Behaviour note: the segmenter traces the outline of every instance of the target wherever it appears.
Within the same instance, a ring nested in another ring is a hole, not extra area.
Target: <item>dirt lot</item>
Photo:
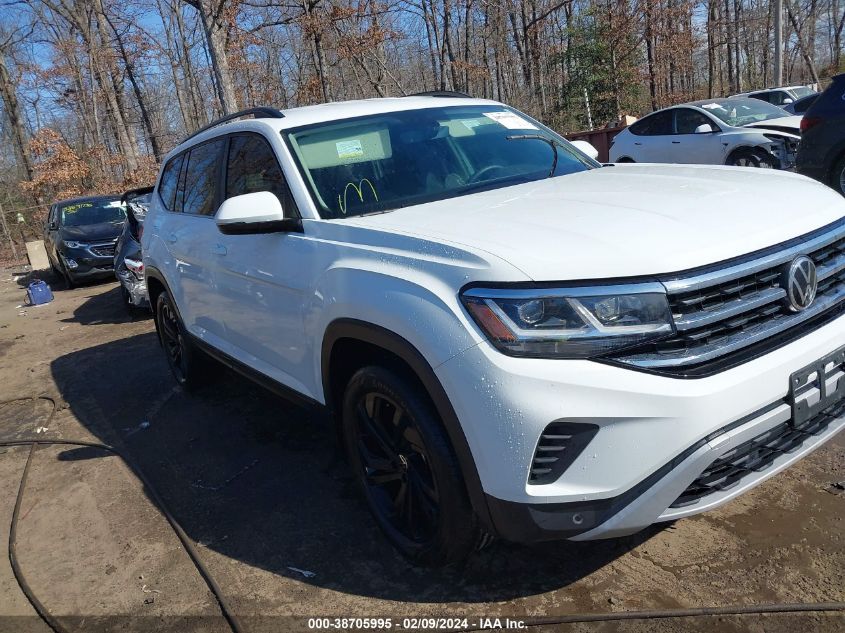
[[[0,400],[47,394],[58,401],[58,413],[48,422],[49,402],[27,401],[0,406],[0,438],[88,439],[122,447],[132,456],[184,528],[247,630],[283,630],[304,623],[276,616],[528,616],[700,606],[845,600],[844,497],[824,490],[832,482],[845,480],[845,437],[840,436],[795,467],[719,510],[622,540],[582,544],[560,543],[529,548],[499,543],[481,553],[465,568],[440,571],[414,569],[396,555],[381,537],[355,493],[329,426],[219,367],[217,377],[195,396],[175,388],[156,340],[152,320],[125,313],[114,282],[55,292],[55,301],[43,307],[21,308],[25,293],[8,271],[0,271]],[[44,447],[35,453],[22,504],[17,557],[33,591],[69,628],[137,630],[228,630],[216,601],[146,491],[118,457],[86,448]],[[842,612],[575,625],[568,630],[631,631],[845,631],[845,616]],[[5,555],[0,558],[0,631],[47,631],[21,592]],[[0,541],[5,549],[13,505],[29,448],[0,448]]]

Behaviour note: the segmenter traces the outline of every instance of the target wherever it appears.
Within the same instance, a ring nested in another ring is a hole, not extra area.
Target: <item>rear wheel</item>
[[[155,311],[157,327],[162,345],[165,352],[168,364],[178,384],[187,390],[192,390],[201,385],[206,361],[201,352],[191,341],[168,293],[164,290],[157,298]]]
[[[354,475],[372,513],[383,532],[397,549],[414,563],[427,566],[440,566],[465,560],[482,542],[484,536],[469,502],[459,466],[439,417],[418,384],[402,375],[380,367],[371,366],[360,369],[352,377],[344,394],[342,412],[342,433],[346,451]]]

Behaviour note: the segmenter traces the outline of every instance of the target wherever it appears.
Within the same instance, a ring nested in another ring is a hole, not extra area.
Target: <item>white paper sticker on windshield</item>
[[[710,103],[708,104],[704,104],[700,107],[707,109],[719,109],[723,107],[718,103]]]
[[[115,200],[117,201],[112,201],[106,206],[109,207],[117,207],[122,208],[123,206],[120,200]]]
[[[523,118],[512,112],[505,111],[503,112],[497,112],[483,113],[484,116],[498,123],[508,129],[518,130],[533,129],[538,129],[537,126]]]
[[[364,155],[364,153],[361,141],[357,139],[349,140],[336,142],[336,146],[338,157],[342,159],[358,158]]]

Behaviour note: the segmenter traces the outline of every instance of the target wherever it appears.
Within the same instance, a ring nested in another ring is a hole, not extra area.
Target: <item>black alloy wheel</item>
[[[358,486],[379,526],[396,549],[415,564],[427,566],[441,566],[460,562],[491,540],[480,526],[470,503],[459,464],[442,421],[421,384],[405,371],[369,366],[358,370],[349,381],[343,397],[341,428],[345,450]]]
[[[430,541],[436,532],[439,510],[439,493],[429,465],[430,458],[421,436],[407,412],[391,398],[383,393],[369,392],[360,397],[355,409],[356,421],[357,448],[363,470],[369,501],[376,507],[378,515],[384,519],[388,529],[394,532],[394,538],[407,540],[409,545],[423,545]]]
[[[161,344],[164,349],[168,364],[178,384],[190,392],[201,385],[205,376],[206,364],[206,357],[191,341],[169,294],[165,291],[158,296],[155,310],[156,322]]]

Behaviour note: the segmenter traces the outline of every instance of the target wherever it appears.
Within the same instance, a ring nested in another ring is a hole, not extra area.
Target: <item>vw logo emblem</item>
[[[816,268],[813,260],[805,256],[799,256],[792,261],[785,273],[784,288],[787,294],[786,301],[791,312],[801,312],[810,306],[816,297],[817,289],[817,277]]]

